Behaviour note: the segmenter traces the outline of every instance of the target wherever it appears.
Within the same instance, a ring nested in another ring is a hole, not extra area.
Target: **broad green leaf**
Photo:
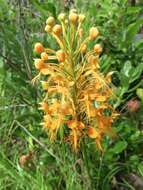
[[[139,65],[135,68],[136,67],[132,67],[132,69],[130,71],[130,82],[132,82],[139,78],[142,73],[143,69],[143,63],[139,63]]]
[[[143,175],[143,163],[140,163],[138,166],[138,170],[142,177]]]
[[[114,152],[116,154],[118,154],[125,150],[127,147],[127,142],[125,141],[119,141],[119,143],[118,141],[112,149],[111,148],[112,152]]]
[[[126,31],[125,32],[124,44],[125,46],[129,46],[133,41],[135,36],[141,27],[143,23],[143,19],[138,19],[137,21],[129,25]]]
[[[129,74],[130,71],[132,67],[132,65],[130,61],[127,61],[124,65],[122,71],[121,71],[123,75],[127,76],[125,77],[130,77]]]
[[[143,89],[139,88],[138,88],[136,92],[137,96],[142,100],[143,103]]]
[[[33,1],[33,3],[39,12],[40,12],[46,17],[48,17],[48,12],[47,11],[51,12],[53,15],[54,16],[56,16],[56,9],[53,3],[48,3],[50,2],[46,3],[48,2],[42,3],[37,2],[39,1]]]
[[[127,7],[127,14],[139,14],[139,12],[143,9],[141,7],[137,7],[129,6],[131,7]]]
[[[141,39],[135,43],[135,48],[139,49],[143,49],[143,39]]]

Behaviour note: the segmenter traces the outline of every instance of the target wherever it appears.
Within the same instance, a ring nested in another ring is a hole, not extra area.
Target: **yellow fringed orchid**
[[[64,139],[71,144],[74,151],[77,151],[83,138],[89,137],[95,141],[98,149],[103,151],[102,142],[104,135],[108,134],[113,136],[112,128],[111,128],[113,121],[118,115],[110,104],[109,101],[113,96],[111,81],[112,71],[105,76],[100,71],[99,56],[103,49],[100,44],[95,44],[92,49],[89,49],[88,43],[96,39],[100,33],[97,27],[91,27],[88,34],[85,38],[85,32],[82,25],[84,24],[85,16],[82,14],[78,14],[76,10],[71,10],[69,16],[62,12],[58,17],[59,22],[56,23],[56,21],[53,17],[49,17],[46,22],[45,31],[56,40],[58,47],[56,50],[44,47],[41,43],[37,42],[34,48],[36,53],[41,53],[41,59],[35,59],[35,67],[39,73],[34,79],[33,82],[42,77],[45,79],[41,81],[45,96],[40,107],[44,112],[44,116],[42,125],[49,135],[50,140],[56,139],[57,135],[61,128],[66,131]],[[106,110],[112,113],[108,115],[104,114]]]

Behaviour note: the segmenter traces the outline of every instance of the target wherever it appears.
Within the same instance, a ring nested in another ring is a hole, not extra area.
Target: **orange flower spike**
[[[94,45],[93,49],[87,50],[90,48],[87,43],[91,40],[95,40],[99,34],[97,27],[91,27],[89,31],[89,35],[85,36],[82,25],[85,19],[85,15],[78,14],[76,10],[72,8],[67,19],[64,13],[59,14],[58,18],[61,24],[55,24],[55,20],[53,17],[49,17],[46,22],[45,31],[56,40],[58,47],[58,51],[48,48],[44,48],[41,43],[37,43],[34,48],[35,52],[41,54],[41,59],[34,59],[35,67],[39,70],[39,74],[35,77],[34,81],[38,79],[41,75],[45,75],[45,81],[41,81],[45,96],[44,100],[41,104],[41,108],[44,112],[44,120],[42,124],[43,127],[48,133],[50,140],[55,140],[60,128],[64,129],[63,124],[67,124],[66,133],[70,135],[67,138],[71,145],[74,151],[77,151],[80,146],[80,142],[85,135],[86,134],[96,142],[96,145],[99,150],[103,151],[101,144],[102,139],[105,134],[111,134],[112,132],[111,127],[113,120],[116,116],[116,113],[108,101],[113,95],[110,83],[111,83],[111,72],[105,76],[100,72],[99,61],[99,55],[102,51],[102,48],[100,44]],[[111,116],[105,116],[104,110],[109,108],[111,111]],[[94,121],[96,121],[96,127],[95,129]],[[46,64],[47,60],[49,64]],[[96,101],[95,104],[92,102]]]
[[[91,40],[95,40],[96,38],[99,34],[99,32],[97,28],[95,27],[91,27],[89,31],[89,37]]]
[[[43,52],[44,50],[44,48],[42,44],[40,43],[36,43],[34,47],[34,52],[39,53]]]

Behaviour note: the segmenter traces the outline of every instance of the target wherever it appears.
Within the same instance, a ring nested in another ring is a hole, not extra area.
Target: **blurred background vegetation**
[[[68,0],[0,0],[0,103],[0,190],[74,190],[128,190],[143,190],[143,79],[143,2],[138,0],[78,0],[76,1]],[[113,126],[117,132],[118,137],[115,139],[104,138],[104,145],[105,152],[102,156],[96,149],[95,145],[88,142],[82,147],[80,152],[75,155],[70,151],[68,146],[58,142],[51,144],[48,140],[47,136],[40,126],[42,113],[38,111],[38,103],[41,99],[41,92],[39,86],[31,86],[31,80],[35,74],[33,63],[33,46],[35,42],[40,42],[47,46],[55,46],[44,30],[45,21],[50,14],[56,18],[59,12],[67,11],[73,6],[86,15],[86,32],[93,25],[98,26],[101,32],[100,40],[103,46],[103,53],[101,56],[101,71],[105,73],[109,71],[114,71],[112,80],[116,90],[117,100],[115,107],[121,115]],[[19,160],[22,155],[28,155],[29,159],[25,168],[21,167]]]

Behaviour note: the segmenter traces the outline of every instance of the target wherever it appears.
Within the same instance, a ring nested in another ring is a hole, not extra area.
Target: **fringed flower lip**
[[[111,79],[112,74],[111,72],[104,76],[100,71],[100,61],[99,57],[103,50],[103,48],[100,43],[97,43],[90,49],[89,43],[96,40],[100,34],[98,28],[94,26],[90,28],[87,37],[86,35],[87,31],[84,30],[85,15],[76,13],[78,10],[72,9],[67,16],[64,12],[58,15],[58,22],[55,18],[51,16],[46,20],[45,32],[46,32],[54,38],[57,43],[57,49],[48,48],[39,42],[35,43],[34,49],[35,53],[39,54],[39,58],[34,59],[34,64],[38,74],[32,81],[34,84],[35,80],[41,79],[41,84],[43,89],[44,97],[40,104],[40,108],[44,114],[42,123],[43,129],[47,131],[50,140],[52,141],[56,139],[70,144],[73,150],[76,152],[80,149],[80,145],[84,137],[87,139],[89,138],[95,142],[98,150],[103,151],[102,142],[105,135],[113,135],[112,128],[112,124],[114,120],[118,115],[110,103],[111,99],[115,98],[112,88]]]

